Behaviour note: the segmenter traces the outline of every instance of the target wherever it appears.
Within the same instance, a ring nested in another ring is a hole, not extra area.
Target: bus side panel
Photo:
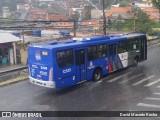
[[[56,88],[64,88],[70,86],[76,85],[75,75],[74,77],[72,76],[68,76],[67,78],[63,78],[59,80],[56,81]],[[74,80],[73,81],[73,79],[74,79]]]
[[[129,58],[128,56],[128,66],[133,65],[133,62],[136,56],[140,56],[140,51],[138,50],[131,50],[133,51],[129,51],[128,54]]]
[[[54,56],[56,56],[56,53],[55,51],[53,52],[55,55],[52,57],[54,57],[54,58],[53,58],[55,62],[54,63],[54,79],[56,83],[56,88],[62,88],[74,85],[76,84],[76,79],[75,72],[76,70],[74,65],[66,67],[60,68],[57,63],[56,57],[55,57]]]
[[[118,58],[118,63],[119,69],[125,68],[128,67],[128,52],[123,52],[125,53],[119,53],[118,56],[119,60]]]
[[[88,69],[87,74],[88,72],[87,76],[87,80],[92,80],[94,72],[95,69],[99,67],[100,67],[102,71],[102,75],[108,74],[110,72],[108,72],[107,57],[103,58],[101,58],[96,60],[88,61],[87,66],[87,71]]]

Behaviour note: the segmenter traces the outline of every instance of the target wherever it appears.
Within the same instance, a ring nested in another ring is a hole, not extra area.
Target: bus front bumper
[[[30,82],[30,83],[41,86],[49,88],[56,88],[55,83],[54,81],[48,81],[38,80],[33,78],[29,76]]]

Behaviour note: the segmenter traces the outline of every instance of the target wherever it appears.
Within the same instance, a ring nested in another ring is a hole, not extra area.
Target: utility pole
[[[75,19],[73,23],[74,24],[73,29],[74,33],[74,37],[76,37],[76,33],[77,25],[77,21]]]
[[[105,36],[106,34],[106,22],[105,9],[104,11],[105,4],[104,0],[102,0],[102,5],[103,9],[102,7],[103,11],[103,30]]]
[[[159,16],[159,24],[160,22],[160,1],[158,4]]]
[[[134,26],[133,31],[136,32],[136,16],[138,13],[138,9],[139,8],[135,7],[134,17],[134,21],[133,26],[133,28]]]
[[[134,15],[134,27],[133,31],[135,32],[135,12]]]

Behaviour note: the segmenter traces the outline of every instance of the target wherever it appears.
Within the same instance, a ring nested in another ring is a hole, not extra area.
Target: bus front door
[[[77,50],[75,51],[76,59],[76,75],[77,73],[76,77],[77,83],[82,81],[86,79],[85,75],[86,77],[86,64],[85,59],[86,61],[85,56],[86,56],[85,53],[85,49],[79,49],[81,50]]]
[[[109,73],[117,70],[118,68],[118,62],[117,49],[117,44],[109,44],[108,47],[108,61],[107,59],[108,69]]]

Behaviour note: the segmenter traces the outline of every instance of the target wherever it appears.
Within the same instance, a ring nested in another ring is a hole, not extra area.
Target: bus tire
[[[133,66],[136,67],[138,64],[138,57],[135,57],[133,62]]]
[[[101,79],[102,75],[102,70],[100,68],[96,68],[94,71],[93,76],[93,81],[99,81]]]

